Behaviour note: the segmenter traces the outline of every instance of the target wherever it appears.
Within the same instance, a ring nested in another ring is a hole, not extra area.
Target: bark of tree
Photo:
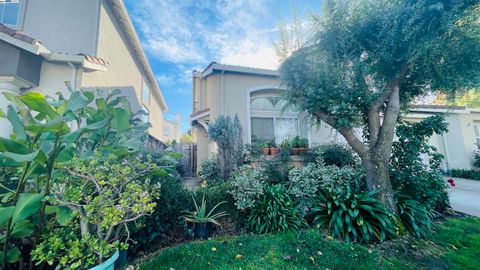
[[[370,106],[367,113],[369,137],[368,143],[365,143],[355,135],[353,128],[338,126],[338,119],[334,116],[325,113],[319,112],[314,113],[314,116],[325,122],[337,130],[346,140],[355,152],[360,156],[366,175],[366,186],[369,191],[378,190],[377,197],[391,213],[397,214],[397,210],[393,194],[393,190],[390,179],[389,166],[396,125],[400,111],[400,87],[401,81],[405,78],[408,68],[408,63],[403,63],[400,67],[397,75],[386,85],[385,89]]]

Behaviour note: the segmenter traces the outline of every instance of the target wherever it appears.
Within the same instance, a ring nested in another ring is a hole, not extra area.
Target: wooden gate
[[[182,154],[183,156],[180,160],[181,166],[181,170],[180,170],[183,177],[192,177],[196,175],[196,158],[197,148],[196,144],[190,143],[177,143],[175,146],[175,151]]]

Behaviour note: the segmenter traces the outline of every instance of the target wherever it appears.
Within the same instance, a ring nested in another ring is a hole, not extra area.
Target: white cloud
[[[207,1],[185,0],[146,0],[142,1],[136,1],[131,14],[134,21],[141,26],[139,30],[146,50],[158,60],[184,66],[189,69],[188,77],[191,78],[190,72],[196,67],[204,68],[207,64],[213,61],[236,65],[253,66],[268,68],[275,68],[278,64],[273,48],[271,34],[276,32],[276,29],[268,28],[261,24],[269,14],[266,4],[269,0],[213,0]],[[182,77],[185,71],[181,70]]]

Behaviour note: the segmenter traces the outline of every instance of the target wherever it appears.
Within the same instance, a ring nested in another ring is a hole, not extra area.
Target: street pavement
[[[459,212],[475,216],[480,217],[480,181],[463,179],[462,178],[446,177],[445,176],[445,180],[450,178],[454,179],[456,185],[450,188],[450,202],[453,209]]]

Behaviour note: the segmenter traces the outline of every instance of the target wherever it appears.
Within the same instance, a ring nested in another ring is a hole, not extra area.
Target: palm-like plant
[[[189,211],[185,212],[188,213],[182,217],[184,217],[186,221],[194,223],[207,223],[209,222],[220,226],[219,222],[216,220],[227,215],[227,213],[223,211],[216,213],[212,213],[222,204],[226,202],[224,201],[223,201],[217,204],[207,213],[207,209],[205,197],[205,193],[202,198],[202,201],[200,207],[198,205],[194,197],[192,196],[195,208],[195,211],[191,212]]]

